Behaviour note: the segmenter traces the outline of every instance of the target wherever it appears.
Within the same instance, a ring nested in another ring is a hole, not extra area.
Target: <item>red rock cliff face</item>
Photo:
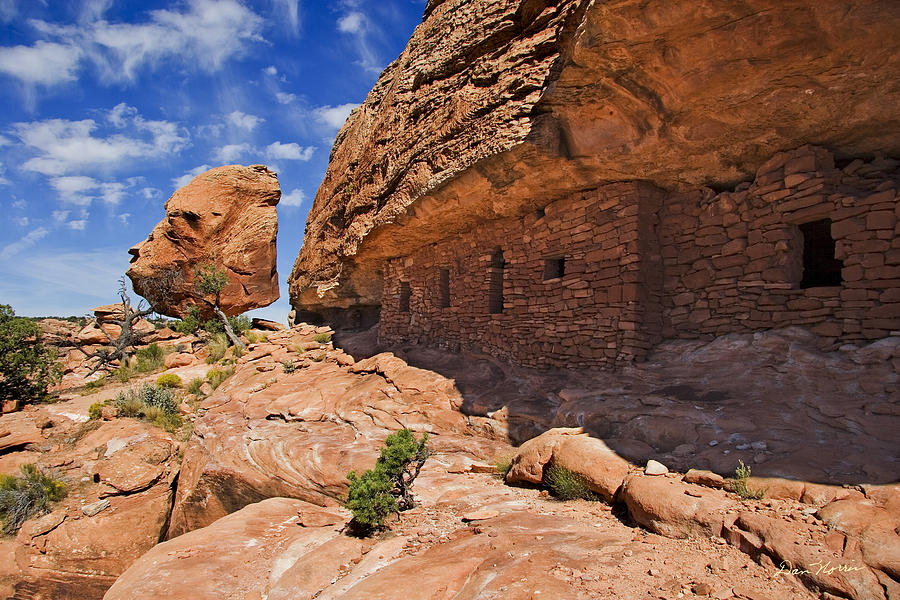
[[[176,191],[166,204],[166,217],[155,227],[146,240],[129,250],[133,257],[127,275],[131,278],[135,291],[143,296],[153,295],[153,282],[166,273],[177,274],[177,281],[157,301],[155,307],[169,316],[184,317],[190,305],[199,305],[205,317],[212,312],[196,299],[193,284],[194,271],[203,264],[213,264],[225,269],[229,280],[221,295],[221,309],[230,316],[270,304],[279,298],[276,264],[277,205],[281,195],[276,174],[259,164],[249,167],[233,165],[213,169],[197,176],[186,186]]]
[[[404,255],[491,219],[523,215],[563,195],[613,181],[646,180],[666,189],[689,190],[707,185],[726,186],[748,179],[771,155],[809,142],[829,148],[838,159],[881,151],[899,154],[900,86],[895,75],[900,69],[900,4],[889,1],[757,0],[675,3],[663,0],[606,2],[531,0],[432,0],[403,54],[387,68],[361,107],[354,111],[338,135],[328,170],[309,217],[303,246],[289,280],[292,305],[307,309],[380,304],[382,259]]]

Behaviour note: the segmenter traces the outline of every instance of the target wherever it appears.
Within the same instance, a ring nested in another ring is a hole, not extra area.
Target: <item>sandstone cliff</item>
[[[900,5],[883,0],[777,2],[770,0],[677,3],[627,1],[608,3],[567,0],[429,1],[423,20],[400,57],[386,69],[362,106],[353,113],[337,136],[328,170],[310,213],[303,246],[289,280],[292,305],[308,310],[381,304],[381,259],[405,254],[489,219],[522,215],[562,195],[612,181],[643,179],[666,189],[690,190],[704,186],[725,187],[747,178],[774,153],[808,143],[825,146],[840,159],[883,151],[898,154],[898,82]]]
[[[207,262],[225,269],[229,280],[221,295],[221,309],[231,317],[248,310],[269,305],[279,298],[276,264],[277,206],[281,194],[276,175],[261,164],[249,167],[234,165],[216,168],[198,175],[186,186],[176,191],[166,204],[166,217],[155,227],[146,240],[129,250],[133,256],[128,274],[137,293],[143,296],[153,295],[153,283],[167,274],[177,274],[177,279],[155,303],[158,310],[172,317],[184,317],[190,305],[203,305],[194,298],[193,279],[195,269]],[[212,311],[203,310],[208,317]]]

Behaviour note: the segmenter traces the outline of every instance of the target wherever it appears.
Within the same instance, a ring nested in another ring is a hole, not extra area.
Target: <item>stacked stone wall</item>
[[[867,164],[857,160],[838,170],[829,151],[810,146],[777,155],[761,167],[754,182],[717,195],[708,190],[671,195],[660,214],[664,280],[664,338],[707,336],[797,325],[804,326],[823,337],[825,345],[879,339],[900,328],[900,248],[897,162],[884,158]],[[828,219],[837,259],[843,262],[839,285],[802,288],[804,243],[800,225]]]
[[[641,253],[640,215],[656,215],[663,195],[653,186],[635,183],[617,183],[551,203],[540,214],[483,223],[465,236],[424,248],[413,255],[391,260],[386,264],[379,336],[385,342],[416,341],[486,352],[532,366],[593,366],[644,355],[658,332],[648,336],[645,313],[638,306],[648,279]],[[490,276],[498,269],[491,260],[502,251],[503,312],[490,313]],[[450,270],[450,307],[441,307],[440,269]],[[563,259],[564,276],[545,280],[545,261]],[[401,282],[411,284],[410,312],[399,311]]]
[[[898,162],[883,158],[867,163],[858,159],[838,169],[829,151],[809,146],[777,155],[761,167],[754,181],[720,194],[708,189],[669,194],[645,182],[613,183],[548,204],[541,213],[483,223],[466,234],[423,248],[411,255],[388,260],[385,269],[379,336],[383,342],[419,342],[486,352],[526,365],[585,367],[643,358],[662,339],[703,337],[794,325],[804,326],[823,337],[824,345],[879,339],[900,328],[900,218]],[[802,225],[828,219],[835,257],[842,262],[839,285],[805,287]],[[502,312],[492,311],[492,280],[502,283]],[[449,270],[450,306],[445,306],[440,271]],[[409,284],[409,311],[401,311],[401,283]],[[563,276],[546,278],[562,265]]]

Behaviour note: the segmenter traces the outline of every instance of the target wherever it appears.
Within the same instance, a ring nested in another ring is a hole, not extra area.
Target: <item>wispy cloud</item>
[[[70,229],[80,231],[85,229],[87,224],[87,220],[83,219],[70,221],[66,224]]]
[[[280,205],[295,207],[301,206],[306,198],[305,194],[300,188],[296,188],[286,194],[282,194],[280,201]]]
[[[103,137],[96,135],[99,125],[92,119],[76,121],[53,119],[14,124],[13,129],[26,147],[38,154],[23,164],[24,169],[52,176],[99,168],[106,170],[113,169],[135,159],[144,159],[170,155],[178,152],[188,144],[189,139],[174,122],[146,120],[127,106],[120,104],[109,112],[107,119],[118,128],[127,127],[129,134],[117,133]]]
[[[272,0],[273,7],[277,16],[288,30],[295,36],[299,34],[300,25],[299,0]]]
[[[308,161],[312,156],[316,148],[314,146],[302,147],[296,143],[290,143],[284,144],[280,142],[276,141],[266,147],[265,151],[266,157],[272,160],[282,159]]]
[[[75,80],[78,63],[82,54],[80,49],[70,44],[51,43],[44,41],[38,41],[32,46],[0,47],[0,72],[18,79],[27,85],[32,86],[36,85],[51,86]]]
[[[236,110],[230,113],[226,117],[226,121],[233,126],[250,131],[256,128],[261,123],[265,121],[265,119],[261,117],[249,114],[246,114]]]
[[[333,106],[323,106],[313,110],[313,114],[317,120],[335,129],[339,129],[342,126],[353,109],[357,108],[360,104],[350,103]]]
[[[39,241],[48,235],[49,231],[45,227],[40,227],[33,230],[15,242],[5,245],[0,251],[0,261],[5,261],[24,250],[33,246]]]
[[[193,178],[202,173],[211,169],[213,167],[207,164],[203,164],[192,169],[183,175],[172,180],[173,186],[178,189],[187,185]]]
[[[296,98],[295,94],[278,91],[275,93],[276,99],[280,104],[289,104],[293,102]]]
[[[156,69],[170,60],[190,69],[198,69],[211,72],[220,69],[224,62],[245,52],[249,43],[263,41],[262,34],[263,19],[236,0],[189,0],[184,10],[155,10],[150,12],[148,21],[141,23],[118,23],[105,21],[104,14],[111,3],[104,1],[86,3],[80,24],[62,26],[38,20],[29,21],[40,32],[59,41],[54,45],[73,49],[68,60],[57,57],[57,78],[60,71],[71,77],[82,58],[94,64],[107,81],[133,80],[140,69]],[[23,70],[12,74],[25,80],[29,75]]]
[[[336,22],[338,31],[348,36],[354,44],[358,57],[357,63],[365,70],[376,74],[380,72],[383,66],[382,61],[373,47],[371,40],[371,36],[382,34],[379,30],[364,13],[360,10],[356,2],[343,2],[346,11]]]

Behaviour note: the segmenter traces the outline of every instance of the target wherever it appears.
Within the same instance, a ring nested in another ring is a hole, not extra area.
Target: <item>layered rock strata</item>
[[[209,264],[225,270],[229,281],[221,293],[220,307],[229,316],[272,304],[279,296],[276,263],[277,205],[281,195],[276,174],[260,164],[249,167],[233,165],[216,168],[196,176],[188,185],[175,192],[165,205],[166,217],[155,227],[146,240],[130,249],[131,265],[127,273],[137,293],[151,300],[158,311],[171,317],[184,317],[191,306],[198,306],[206,318],[213,314],[206,304],[198,299],[193,282],[197,268]]]

